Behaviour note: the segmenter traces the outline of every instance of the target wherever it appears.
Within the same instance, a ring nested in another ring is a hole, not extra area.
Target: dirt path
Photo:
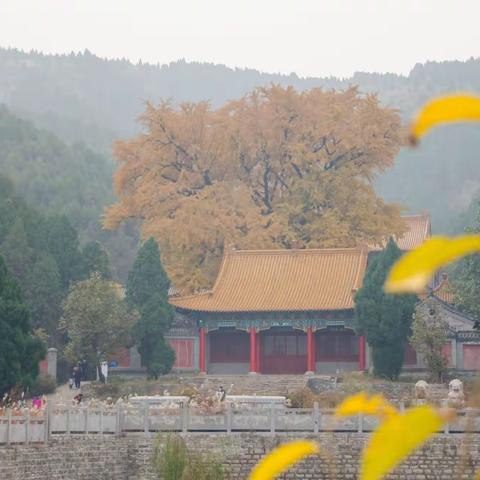
[[[53,404],[65,403],[70,405],[72,402],[74,397],[79,393],[81,393],[82,389],[79,390],[75,389],[70,389],[69,384],[68,383],[61,385],[59,385],[54,393],[47,395],[47,400],[53,401]],[[82,386],[85,383],[90,383],[88,382],[82,382]]]

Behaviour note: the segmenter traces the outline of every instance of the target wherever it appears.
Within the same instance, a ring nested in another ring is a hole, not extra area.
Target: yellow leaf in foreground
[[[387,293],[422,293],[425,289],[430,279],[439,268],[466,255],[473,253],[480,250],[480,235],[465,235],[452,238],[437,236],[426,241],[419,247],[403,255],[393,266],[390,271],[385,283],[384,288]]]
[[[420,446],[442,427],[444,418],[440,413],[428,406],[421,406],[410,409],[404,413],[387,417],[371,436],[369,443],[363,453],[360,480],[376,480],[380,479],[396,466],[414,450]]]
[[[280,446],[272,451],[258,463],[250,475],[249,480],[267,480],[272,479],[294,464],[298,462],[307,456],[318,453],[320,448],[317,443],[309,441],[294,441]]]
[[[475,96],[456,94],[442,97],[436,98],[425,104],[411,125],[411,142],[415,143],[426,133],[432,128],[438,125],[454,122],[471,121],[476,121],[480,120],[480,98]]]
[[[397,413],[396,409],[381,395],[375,395],[368,397],[366,393],[360,392],[359,394],[351,396],[346,399],[336,408],[335,413],[336,416],[347,416],[359,414],[374,415],[382,416],[385,415],[392,415]]]

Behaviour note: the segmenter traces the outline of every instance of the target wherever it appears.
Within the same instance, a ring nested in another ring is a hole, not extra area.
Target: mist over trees
[[[212,108],[218,108],[227,101],[239,98],[256,87],[273,83],[293,87],[299,91],[316,87],[344,90],[355,84],[362,93],[377,93],[382,104],[399,110],[404,121],[430,96],[454,90],[480,92],[480,60],[437,62],[416,65],[408,76],[358,72],[350,78],[301,78],[296,75],[267,74],[251,69],[232,69],[225,66],[180,60],[166,65],[133,64],[125,59],[105,60],[88,52],[59,55],[51,55],[0,48],[0,100],[14,115],[33,120],[36,126],[50,130],[56,136],[36,130],[37,141],[24,140],[32,134],[25,131],[34,127],[20,120],[0,120],[1,147],[0,152],[0,168],[11,177],[19,191],[29,201],[50,213],[64,212],[79,231],[82,240],[98,240],[105,244],[111,256],[113,276],[124,281],[138,246],[135,226],[128,224],[123,227],[124,236],[100,231],[98,220],[102,208],[112,202],[111,175],[114,168],[110,158],[112,141],[119,138],[128,139],[139,133],[142,127],[135,120],[145,111],[145,101],[157,105],[163,99],[171,98],[176,107],[182,102],[210,100]],[[421,150],[401,149],[394,167],[377,176],[375,183],[377,192],[388,202],[398,202],[414,212],[426,209],[431,211],[434,232],[459,231],[474,219],[474,209],[469,207],[471,201],[480,196],[480,171],[477,167],[476,153],[480,148],[480,135],[471,133],[480,127],[471,125],[435,131],[424,140]],[[11,147],[19,142],[22,147]],[[7,115],[3,110],[0,117]]]
[[[0,106],[0,170],[11,182],[17,196],[46,216],[63,215],[79,235],[78,242],[100,241],[110,254],[114,272],[116,278],[125,280],[137,248],[139,234],[128,224],[119,232],[106,232],[101,228],[100,217],[104,206],[113,201],[112,185],[113,165],[107,157],[94,151],[83,143],[66,144],[55,135],[47,131],[36,128],[31,122],[23,120],[14,115],[5,106]],[[52,249],[59,238],[52,234]],[[63,246],[59,245],[57,250],[62,251]]]
[[[348,79],[326,78],[301,78],[296,75],[267,74],[251,69],[231,69],[222,65],[180,61],[165,65],[133,64],[126,60],[107,60],[97,57],[88,51],[66,55],[45,55],[35,52],[27,53],[12,49],[0,49],[0,103],[4,103],[16,114],[33,119],[35,123],[51,130],[65,141],[84,141],[93,148],[109,154],[113,139],[127,138],[139,132],[140,126],[134,121],[144,110],[145,100],[157,105],[162,99],[172,98],[174,102],[210,100],[214,108],[239,97],[256,87],[275,83],[301,90],[315,87],[344,89],[357,84],[361,92],[378,94],[381,101],[385,106],[398,108],[402,117],[406,120],[429,96],[455,90],[480,92],[480,60],[437,62],[416,65],[407,77],[393,74],[357,73]],[[480,146],[480,135],[471,135],[469,128],[435,132],[426,139],[421,150],[404,150],[398,155],[395,167],[381,176],[376,183],[378,192],[388,201],[397,201],[414,211],[429,209],[432,213],[434,230],[441,231],[460,230],[465,224],[455,220],[461,212],[467,209],[472,199],[479,196],[480,172],[475,167],[475,156]]]

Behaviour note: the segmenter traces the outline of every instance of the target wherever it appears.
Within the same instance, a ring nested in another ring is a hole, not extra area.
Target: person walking
[[[73,371],[74,380],[76,389],[80,389],[82,376],[82,370],[79,362],[74,368]]]

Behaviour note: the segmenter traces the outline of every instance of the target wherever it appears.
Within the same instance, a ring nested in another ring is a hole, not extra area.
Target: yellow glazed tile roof
[[[171,298],[169,302],[178,307],[192,311],[217,312],[339,310],[354,308],[353,297],[354,291],[360,287],[364,276],[368,253],[366,249],[307,249],[303,250],[271,250],[229,251],[225,253],[216,281],[211,291],[195,295]]]
[[[437,288],[433,290],[433,294],[438,298],[443,301],[450,304],[454,304],[454,295],[455,297],[454,291],[446,275],[441,281]]]
[[[431,233],[430,220],[428,213],[402,216],[402,220],[406,223],[407,229],[403,236],[395,240],[400,250],[405,251],[411,250],[421,245],[425,240],[429,238]],[[382,247],[384,246],[376,245],[370,248],[371,251],[378,251],[384,248]]]
[[[439,283],[433,288],[426,291],[420,295],[420,298],[424,299],[432,294],[439,299],[446,303],[452,304],[454,303],[455,293],[453,288],[449,281],[448,276],[446,272],[442,272],[441,279]]]

